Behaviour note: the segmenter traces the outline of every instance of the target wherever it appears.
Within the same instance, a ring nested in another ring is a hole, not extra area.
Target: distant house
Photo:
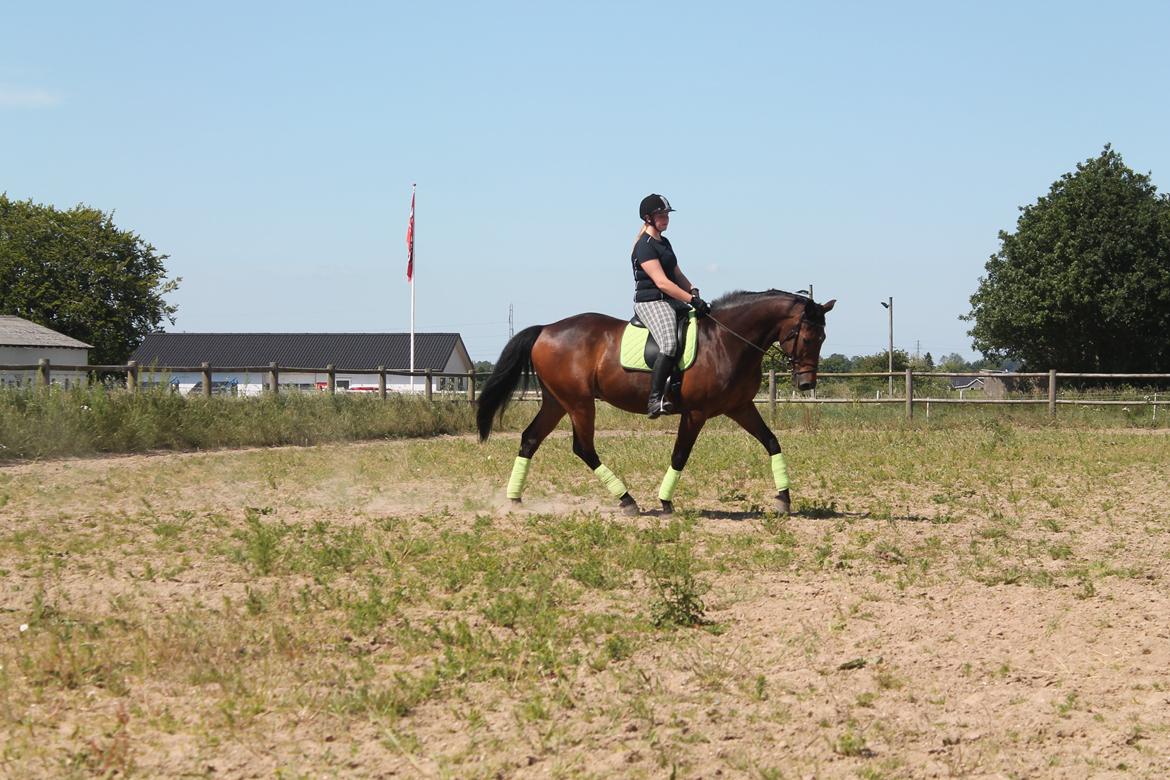
[[[329,365],[335,366],[337,389],[344,391],[377,391],[378,375],[357,373],[355,369],[409,370],[410,364],[410,335],[404,333],[150,333],[130,357],[141,366],[141,382],[168,382],[184,393],[202,390],[202,371],[151,371],[151,367],[196,369],[206,362],[213,370],[212,385],[214,392],[254,395],[263,391],[267,372],[239,371],[239,367],[262,367],[274,362],[281,366],[279,380],[282,389],[318,390],[327,387],[328,375],[323,369]],[[474,367],[459,333],[415,333],[415,370],[442,373],[465,374]],[[387,389],[396,392],[411,392],[411,377],[387,375]],[[465,390],[466,380],[435,381],[435,389]],[[425,380],[420,377],[414,380],[414,392],[424,392]],[[295,371],[289,369],[322,369],[317,371]]]
[[[984,382],[983,378],[977,377],[950,377],[950,387],[954,390],[972,390],[984,388]]]
[[[57,332],[17,316],[0,315],[0,365],[32,365],[47,357],[51,364],[68,365],[85,365],[89,363],[88,352],[91,345]],[[36,370],[0,370],[0,384],[17,386],[35,383]],[[51,373],[51,382],[67,386],[77,383],[84,383],[86,376],[85,372],[71,371],[60,371],[53,369]]]

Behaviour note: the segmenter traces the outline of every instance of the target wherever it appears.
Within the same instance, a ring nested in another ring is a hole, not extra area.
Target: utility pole
[[[508,328],[508,338],[510,342],[514,334],[513,321],[513,304],[509,303]]]
[[[894,306],[893,297],[889,296],[888,302],[881,302],[882,306],[888,309],[889,325],[888,373],[890,372],[888,389],[888,393],[892,398],[893,392],[893,348]]]

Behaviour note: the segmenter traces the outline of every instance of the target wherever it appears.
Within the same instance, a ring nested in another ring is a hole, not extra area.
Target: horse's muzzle
[[[794,377],[795,383],[800,391],[806,391],[814,389],[817,383],[817,377],[815,369],[805,371],[794,371]]]
[[[792,371],[792,384],[797,386],[800,391],[806,391],[817,386],[817,370],[814,368],[807,368],[803,371]]]

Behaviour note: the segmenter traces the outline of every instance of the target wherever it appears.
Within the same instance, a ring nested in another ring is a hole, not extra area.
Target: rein
[[[792,339],[794,344],[794,348],[800,332],[807,318],[807,310],[808,304],[811,299],[805,299],[805,305],[800,319],[796,325],[789,331],[788,335],[775,343],[781,347],[783,353],[783,345]],[[762,348],[735,331],[710,314],[705,315],[726,331],[740,340],[763,354],[767,354],[767,348]],[[791,358],[790,354],[785,356]]]
[[[734,330],[727,326],[711,314],[707,314],[706,317],[710,319],[729,333],[758,351],[766,354],[767,350],[758,346],[741,335]]]

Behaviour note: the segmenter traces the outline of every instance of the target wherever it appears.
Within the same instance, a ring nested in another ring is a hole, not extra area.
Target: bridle
[[[781,351],[793,364],[793,377],[814,372],[810,370],[797,371],[795,363],[795,351],[803,326],[807,323],[811,323],[808,316],[809,307],[812,302],[811,298],[804,298],[804,306],[800,318],[784,337],[775,343],[780,347]],[[707,317],[729,333],[763,354],[767,354],[767,348],[758,345],[744,337],[723,323],[712,315],[708,313]],[[790,352],[785,346],[790,340],[793,344]]]

